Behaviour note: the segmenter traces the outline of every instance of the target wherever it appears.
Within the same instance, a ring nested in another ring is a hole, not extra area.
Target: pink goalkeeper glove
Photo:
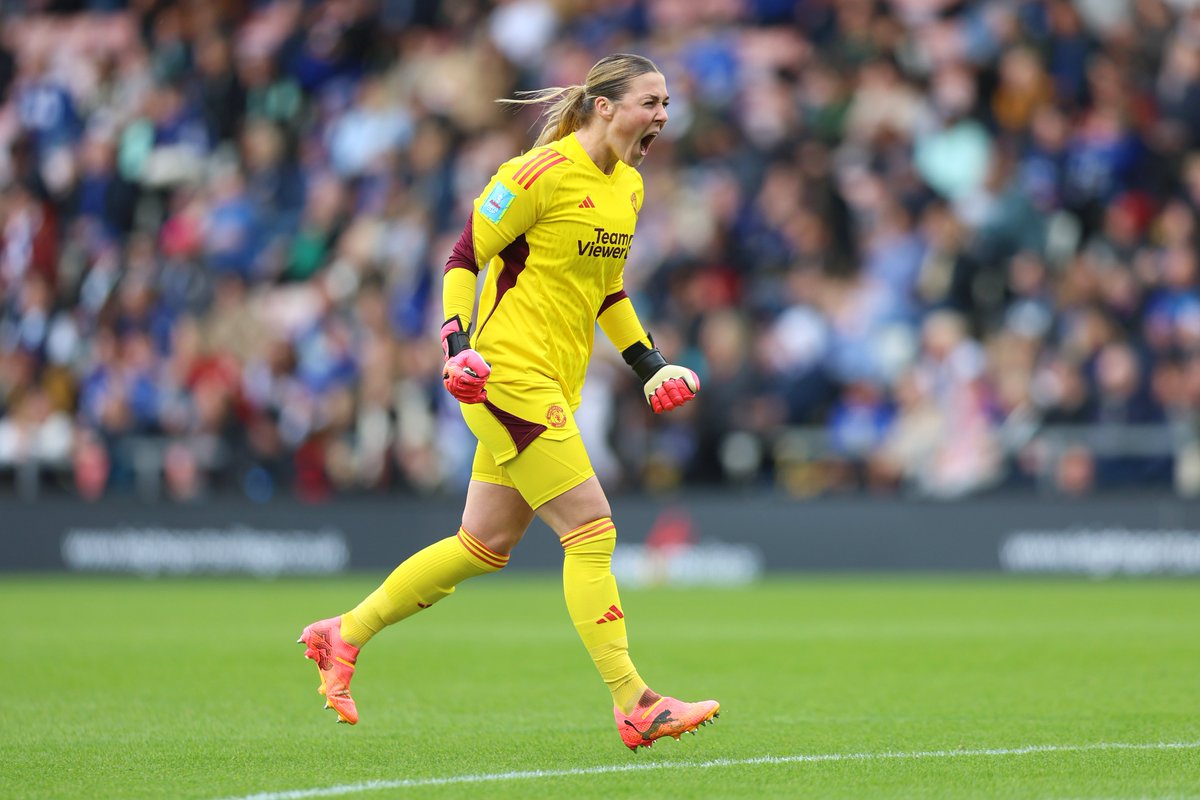
[[[685,367],[668,364],[658,349],[653,346],[653,339],[647,334],[652,346],[648,347],[637,341],[622,351],[622,357],[642,382],[645,397],[656,414],[678,408],[694,398],[700,387],[700,382],[695,372]]]
[[[441,330],[443,352],[447,359],[443,369],[443,381],[446,388],[459,402],[470,404],[478,403],[487,399],[485,385],[491,371],[490,367],[478,353],[469,347],[469,339],[457,316],[446,321]]]
[[[694,398],[700,387],[699,379],[695,372],[685,367],[667,364],[656,371],[643,385],[644,394],[655,413],[661,413],[678,408]]]
[[[444,362],[443,381],[448,391],[460,402],[470,404],[482,402],[487,398],[485,385],[491,370],[489,366],[475,350],[465,350]]]

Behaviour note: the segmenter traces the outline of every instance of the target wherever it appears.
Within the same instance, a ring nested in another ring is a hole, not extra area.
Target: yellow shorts
[[[473,461],[471,477],[475,480],[515,488],[534,509],[594,476],[595,472],[577,428],[566,438],[552,438],[536,434],[534,429],[523,432],[505,424],[497,415],[497,409],[484,403],[460,405],[465,420],[479,441]],[[514,432],[521,441],[518,447],[514,442]]]

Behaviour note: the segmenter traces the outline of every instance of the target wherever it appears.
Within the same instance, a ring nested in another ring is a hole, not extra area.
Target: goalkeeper
[[[443,282],[444,382],[478,441],[461,524],[457,533],[418,552],[398,566],[379,587],[351,611],[307,626],[300,637],[319,669],[323,694],[342,722],[355,723],[359,715],[348,688],[360,648],[384,628],[440,601],[465,579],[502,569],[536,513],[557,535],[564,550],[563,585],[567,609],[579,635],[611,693],[617,727],[624,744],[635,751],[663,736],[678,736],[712,720],[720,709],[716,701],[685,702],[654,692],[635,669],[628,652],[625,616],[610,568],[616,537],[609,502],[594,472],[575,421],[597,321],[641,381],[647,401],[657,414],[675,409],[692,399],[700,387],[695,372],[666,362],[644,330],[623,287],[623,271],[644,196],[643,181],[637,169],[668,119],[666,80],[651,60],[619,53],[602,59],[589,71],[584,84],[534,92],[512,104],[547,104],[545,125],[533,150],[502,165],[479,197],[446,265]],[[476,285],[485,266],[482,290],[475,314]]]

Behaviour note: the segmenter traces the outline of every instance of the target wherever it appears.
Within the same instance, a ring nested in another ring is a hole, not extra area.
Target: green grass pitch
[[[0,578],[0,608],[5,609],[6,699],[0,718],[0,798],[45,798],[458,798],[834,797],[839,798],[1200,798],[1200,586],[1189,580],[1105,581],[987,577],[778,577],[746,589],[623,591],[636,664],[654,688],[686,698],[714,697],[723,703],[719,724],[635,755],[619,745],[606,692],[567,619],[556,578],[515,574],[470,581],[439,606],[385,632],[363,651],[354,688],[362,718],[358,726],[336,725],[316,692],[317,672],[294,641],[305,623],[352,606],[381,576],[269,581],[38,577]]]

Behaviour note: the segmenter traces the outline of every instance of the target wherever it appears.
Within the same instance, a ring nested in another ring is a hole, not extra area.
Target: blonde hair
[[[615,103],[627,93],[631,80],[643,74],[660,71],[650,59],[635,54],[612,54],[598,61],[588,72],[584,84],[516,92],[520,97],[499,99],[495,102],[513,106],[548,105],[542,116],[546,121],[534,145],[538,147],[561,138],[583,127],[594,112],[596,98],[604,97]]]

